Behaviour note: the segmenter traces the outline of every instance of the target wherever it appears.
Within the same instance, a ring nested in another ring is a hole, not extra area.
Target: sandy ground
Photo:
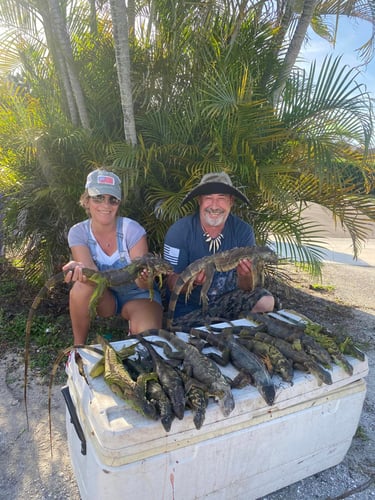
[[[66,441],[65,420],[65,406],[60,390],[60,385],[54,386],[52,402],[53,456],[50,455],[47,401],[48,388],[33,379],[29,392],[28,404],[31,429],[27,430],[23,402],[23,369],[22,352],[18,357],[10,353],[1,359],[0,376],[4,382],[0,387],[0,499],[67,499],[76,500],[80,498],[72,470]],[[350,499],[366,499],[375,498],[375,485],[373,481],[375,476],[375,378],[370,376],[368,380],[368,389],[360,423],[362,436],[354,439],[351,447],[343,462],[336,466],[267,496],[267,500],[298,499],[333,499],[346,498],[352,490],[359,489],[359,491],[350,495]],[[373,296],[375,285],[375,267],[350,266],[341,264],[327,264],[324,273],[324,282],[335,287],[330,299],[351,306],[354,317],[353,333],[368,346],[367,353],[371,372],[375,367],[375,306]]]
[[[59,499],[79,500],[80,496],[71,466],[66,437],[65,422],[65,405],[60,389],[62,384],[54,385],[52,400],[52,420],[53,454],[51,458],[48,419],[48,386],[39,383],[36,376],[31,377],[28,401],[29,419],[29,429],[27,429],[23,400],[23,353],[7,353],[0,361],[0,378],[3,382],[0,387],[0,499],[26,499],[32,500]],[[268,500],[327,499],[375,499],[375,379],[370,374],[367,381],[368,388],[360,422],[361,435],[354,438],[348,453],[341,464],[287,487],[263,498]],[[375,256],[372,250],[375,240],[371,240],[361,261],[347,263],[343,257],[327,264],[323,274],[323,283],[334,287],[328,298],[321,296],[327,311],[331,302],[339,303],[351,310],[351,321],[347,326],[354,337],[365,345],[371,374],[375,368],[375,262],[371,261]],[[342,239],[339,253],[347,256],[346,243]],[[310,292],[316,296],[320,292]]]

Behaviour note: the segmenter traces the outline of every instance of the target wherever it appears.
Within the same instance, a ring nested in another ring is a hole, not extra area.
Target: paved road
[[[375,266],[375,223],[368,223],[368,238],[360,252],[356,261],[353,257],[353,253],[352,242],[348,231],[335,222],[330,211],[315,204],[311,204],[305,212],[305,216],[308,221],[320,224],[322,231],[322,235],[326,240],[325,261],[360,266]]]
[[[352,241],[348,238],[339,238],[329,237],[327,240],[327,248],[325,251],[325,256],[324,260],[328,262],[340,263],[344,264],[360,266],[375,266],[375,239],[369,239],[361,250],[356,261],[353,257]]]
[[[320,226],[321,232],[321,237],[326,241],[322,244],[325,248],[321,249],[324,261],[363,267],[375,266],[375,223],[368,223],[368,239],[361,248],[357,259],[354,259],[353,254],[352,242],[349,232],[335,222],[330,211],[317,205],[312,203],[304,212],[306,221]],[[286,246],[279,255],[286,257],[290,255],[290,248]]]

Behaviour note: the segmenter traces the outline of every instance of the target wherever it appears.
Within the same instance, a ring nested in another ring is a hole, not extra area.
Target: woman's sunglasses
[[[115,197],[114,196],[98,195],[96,196],[90,196],[90,198],[94,203],[99,204],[103,203],[106,201],[110,203],[108,204],[115,206],[119,205],[121,201]]]

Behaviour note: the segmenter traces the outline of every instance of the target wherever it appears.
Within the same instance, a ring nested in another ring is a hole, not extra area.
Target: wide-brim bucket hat
[[[228,194],[232,195],[246,203],[250,206],[250,202],[248,198],[236,188],[233,185],[229,175],[224,172],[220,172],[218,173],[209,173],[204,175],[201,180],[199,184],[188,193],[182,201],[182,205],[188,202],[197,196],[201,195],[220,194]]]

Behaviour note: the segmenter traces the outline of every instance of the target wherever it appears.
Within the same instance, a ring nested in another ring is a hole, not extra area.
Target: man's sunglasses
[[[99,204],[104,203],[107,199],[107,203],[108,201],[110,205],[112,205],[116,206],[120,204],[120,200],[113,196],[99,195],[95,196],[90,196],[90,199],[93,200],[94,203]]]

